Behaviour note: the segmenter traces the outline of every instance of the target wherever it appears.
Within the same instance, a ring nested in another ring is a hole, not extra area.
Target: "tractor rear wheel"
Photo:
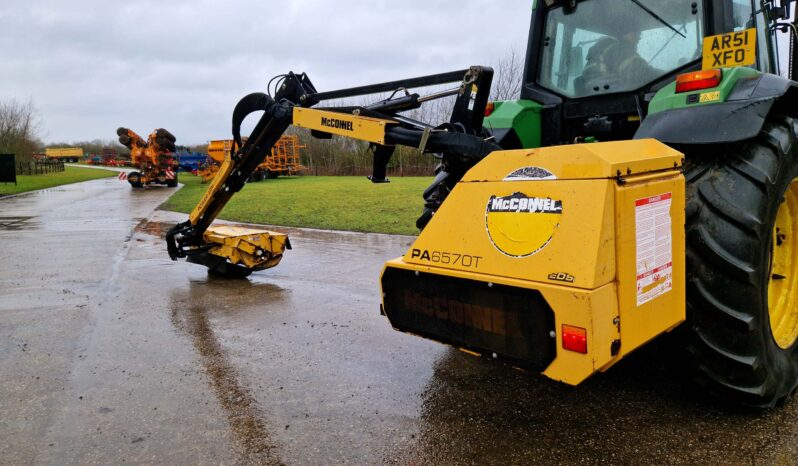
[[[698,381],[713,393],[732,403],[762,408],[772,407],[790,395],[798,383],[798,230],[798,173],[796,137],[798,122],[790,118],[779,117],[768,120],[757,137],[743,143],[718,147],[695,147],[687,149],[685,173],[687,185],[686,224],[687,268],[687,348],[694,363]]]

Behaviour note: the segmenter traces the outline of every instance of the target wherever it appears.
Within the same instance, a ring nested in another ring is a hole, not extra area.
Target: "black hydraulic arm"
[[[232,155],[232,168],[218,190],[211,191],[212,186],[188,221],[176,225],[166,235],[168,253],[173,260],[195,251],[202,252],[203,235],[212,222],[234,194],[242,188],[249,177],[270,152],[272,148],[291,124],[293,106],[299,101],[301,96],[315,93],[315,89],[305,74],[297,75],[289,73],[274,98],[262,93],[253,93],[241,99],[234,110],[232,129],[233,136],[240,149]],[[264,112],[246,143],[241,143],[240,128],[243,121],[248,115],[257,111]]]
[[[318,92],[305,74],[289,73],[283,76],[273,97],[263,93],[253,93],[240,100],[233,112],[232,136],[240,149],[231,155],[230,170],[220,172],[221,179],[214,181],[188,220],[173,227],[166,235],[168,252],[173,260],[197,252],[204,252],[209,246],[203,244],[203,234],[233,195],[241,189],[254,171],[271,152],[272,148],[292,123],[294,107],[310,107],[322,101],[394,91],[392,96],[369,106],[324,108],[328,111],[381,118],[397,122],[387,128],[385,134],[386,145],[378,145],[375,150],[374,182],[385,182],[385,169],[396,144],[406,145],[441,154],[445,170],[457,176],[443,177],[452,186],[467,169],[486,155],[500,147],[488,139],[482,125],[493,73],[490,68],[473,67],[464,70],[322,93]],[[423,102],[452,95],[456,96],[452,117],[443,127],[436,128],[399,116],[399,112],[418,108]],[[408,93],[406,88],[438,85],[459,82],[458,88],[426,96]],[[243,143],[240,132],[241,124],[246,116],[258,111],[264,111],[247,141]],[[406,91],[401,96],[395,97],[400,91]]]

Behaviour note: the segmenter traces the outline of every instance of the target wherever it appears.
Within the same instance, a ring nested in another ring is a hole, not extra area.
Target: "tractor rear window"
[[[539,84],[563,95],[574,98],[635,90],[701,57],[703,32],[703,6],[694,0],[590,0],[578,3],[576,9],[567,13],[560,7],[551,9],[547,16],[540,67]]]

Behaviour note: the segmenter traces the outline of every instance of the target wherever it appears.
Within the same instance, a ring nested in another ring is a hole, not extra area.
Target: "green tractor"
[[[734,403],[768,408],[786,399],[798,385],[798,109],[796,26],[790,19],[794,1],[718,0],[539,0],[535,2],[520,100],[489,104],[484,124],[504,149],[529,148],[595,141],[654,138],[685,153],[684,170],[686,181],[686,270],[687,320],[678,333],[693,360],[698,379],[709,391]]]

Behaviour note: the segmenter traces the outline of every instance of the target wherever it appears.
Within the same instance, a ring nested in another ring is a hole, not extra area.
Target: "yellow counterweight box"
[[[598,370],[604,370],[629,353],[685,319],[684,179],[681,173],[682,154],[652,139],[493,152],[464,176],[405,255],[386,263],[382,276],[383,310],[396,329],[453,345],[477,353],[504,360],[570,384],[578,384]]]

